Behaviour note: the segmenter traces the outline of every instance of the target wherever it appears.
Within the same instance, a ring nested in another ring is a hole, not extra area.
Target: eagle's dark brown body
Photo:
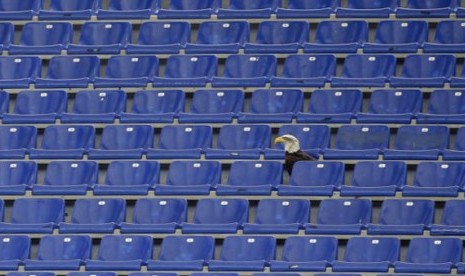
[[[313,161],[317,160],[304,152],[300,150],[299,151],[292,153],[286,152],[285,157],[285,167],[289,174],[291,175],[294,164],[299,161]]]

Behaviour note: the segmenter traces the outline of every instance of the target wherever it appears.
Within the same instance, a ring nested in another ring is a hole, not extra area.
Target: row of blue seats
[[[4,274],[7,276],[52,276],[61,275],[60,273],[52,272],[37,271],[33,272],[11,272]],[[117,272],[100,272],[96,271],[94,272],[70,272],[63,275],[72,276],[118,276]],[[234,272],[223,272],[219,273],[211,272],[196,272],[185,275],[196,276],[238,276],[241,274]],[[253,276],[283,276],[283,273],[277,272],[273,273],[272,272],[268,273],[256,273],[250,274]],[[325,276],[329,275],[336,276],[347,276],[349,273],[314,273],[313,276]],[[134,272],[127,274],[130,276],[153,276],[153,272]],[[178,276],[177,273],[170,272],[162,273],[164,272],[155,274],[158,276]],[[285,273],[285,276],[301,276],[301,274],[297,273]],[[390,276],[397,275],[399,274],[377,274],[377,276]],[[360,274],[354,273],[350,273],[349,276],[363,276]],[[409,274],[415,276],[423,276],[423,274]]]
[[[32,190],[32,195],[85,195],[91,189],[94,195],[147,195],[149,190],[154,190],[156,195],[209,195],[213,189],[218,195],[239,194],[269,194],[276,189],[279,196],[331,196],[338,190],[341,196],[394,196],[397,191],[402,191],[402,196],[440,196],[457,197],[459,192],[465,190],[465,163],[457,162],[419,162],[412,185],[407,185],[407,165],[402,161],[360,161],[356,163],[349,184],[345,180],[345,165],[339,161],[313,162],[297,162],[287,185],[283,185],[283,171],[280,162],[259,162],[237,161],[231,164],[226,185],[222,185],[222,167],[219,161],[171,161],[165,184],[160,184],[160,167],[157,161],[114,161],[110,163],[103,182],[99,185],[99,170],[98,163],[94,161],[52,161],[47,166],[43,183],[38,185],[38,165],[32,161],[12,161],[8,162],[0,162],[0,172],[3,177],[0,186],[0,195],[24,195],[27,189]]]
[[[462,241],[457,238],[414,238],[409,243],[405,260],[401,260],[400,254],[401,250],[399,238],[382,238],[354,237],[349,239],[343,258],[338,259],[338,240],[333,237],[290,237],[286,239],[281,256],[277,255],[277,242],[274,237],[258,236],[228,236],[224,238],[219,258],[215,259],[215,239],[210,236],[166,236],[162,241],[158,258],[153,257],[153,239],[148,236],[104,236],[101,240],[96,259],[92,259],[92,239],[88,236],[56,236],[41,237],[36,260],[30,258],[30,240],[28,236],[1,236],[0,246],[6,255],[0,266],[4,270],[16,270],[20,264],[27,270],[79,270],[80,266],[85,266],[87,271],[124,270],[129,271],[140,270],[145,265],[149,271],[199,271],[208,266],[208,271],[263,271],[269,267],[271,272],[289,272],[324,271],[330,267],[335,272],[387,272],[391,266],[397,272],[451,273],[452,268],[457,268],[459,273],[463,273],[465,265],[462,261]]]
[[[338,17],[389,17],[389,13],[394,13],[399,17],[448,17],[452,13],[456,13],[460,17],[464,16],[464,8],[460,6],[460,0],[408,0],[407,7],[401,6],[400,0],[380,0],[376,1],[364,0],[349,0],[346,6],[341,6],[341,0],[289,0],[287,6],[283,6],[281,0],[262,0],[258,1],[236,0],[230,0],[228,6],[223,5],[222,0],[170,0],[168,9],[163,8],[162,0],[133,1],[129,0],[110,0],[108,8],[104,8],[101,0],[87,0],[76,3],[64,0],[52,0],[48,9],[44,9],[42,0],[24,0],[19,3],[3,0],[0,4],[0,20],[31,20],[33,16],[37,14],[39,19],[67,20],[90,19],[92,15],[96,15],[100,19],[147,19],[154,13],[160,18],[210,18],[213,14],[221,18],[270,18],[273,13],[279,18],[294,18],[329,17],[331,13],[335,13]]]

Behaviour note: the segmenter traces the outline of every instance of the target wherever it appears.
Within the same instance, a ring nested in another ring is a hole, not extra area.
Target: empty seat
[[[14,43],[14,27],[12,23],[8,23],[4,22],[6,23],[0,23],[0,36],[1,34],[0,41],[0,49],[8,49],[10,46],[10,44]]]
[[[345,60],[342,75],[331,79],[331,87],[350,87],[352,86],[357,87],[363,86],[376,87],[384,87],[392,75],[394,75],[396,66],[396,58],[392,55],[348,55]]]
[[[385,159],[429,159],[436,160],[441,152],[449,147],[449,129],[445,126],[401,126],[398,130],[395,140],[393,149],[386,149],[383,154]]]
[[[293,118],[295,118],[296,114],[302,111],[303,103],[303,92],[299,89],[257,89],[252,94],[249,112],[239,112],[238,117],[238,123],[291,123]]]
[[[424,230],[432,224],[434,212],[434,202],[430,200],[391,199],[388,199],[383,201],[379,215],[379,219],[378,224],[368,224],[368,234],[382,234],[399,235],[403,234],[422,235]]]
[[[158,19],[207,19],[211,17],[211,15],[215,14],[221,5],[221,1],[217,0],[170,0],[168,9],[159,8],[157,15]]]
[[[316,224],[310,223],[305,226],[305,234],[348,234],[359,235],[366,224],[370,223],[372,218],[372,205],[371,200],[363,199],[326,199],[321,201],[318,210]]]
[[[462,241],[457,238],[413,238],[410,242],[407,251],[406,262],[395,262],[395,272],[416,273],[414,272],[435,273],[450,273],[453,266],[454,268],[462,259]]]
[[[316,53],[320,52],[329,53],[333,53],[337,52],[344,53],[353,53],[357,52],[357,49],[362,47],[362,44],[367,41],[368,35],[368,25],[366,21],[322,21],[318,24],[314,43],[304,43],[304,53]]]
[[[458,87],[462,88],[465,87],[465,71],[462,66],[462,71],[460,76],[456,77],[452,76],[450,79],[450,86],[454,88],[454,87]]]
[[[96,260],[88,260],[86,263],[86,270],[92,271],[125,270],[135,270],[139,271],[143,265],[147,262],[147,260],[152,258],[153,244],[152,238],[148,236],[111,235],[106,235],[101,240],[99,250],[98,249]]]
[[[340,3],[340,0],[289,0],[287,8],[277,8],[277,18],[306,18],[310,17],[315,18],[326,18],[330,17],[330,13],[334,13],[336,7],[339,7]]]
[[[32,126],[0,126],[0,140],[2,141],[0,144],[0,158],[5,159],[23,159],[30,149],[36,148],[37,138],[37,129]]]
[[[220,198],[216,199],[200,199],[197,203],[194,214],[193,223],[182,223],[182,230],[183,234],[188,233],[236,233],[242,226],[242,224],[248,221],[249,213],[249,203],[247,199],[239,199]]]
[[[10,272],[5,275],[12,276],[56,276],[56,273],[54,272]],[[112,274],[111,276],[113,276]]]
[[[352,89],[354,90],[314,90],[311,95],[310,104],[307,112],[301,112],[297,113],[297,123],[350,123],[351,119],[354,118],[357,112],[361,111],[362,105],[362,94],[360,90]]]
[[[423,95],[419,89],[410,89],[390,90],[382,89],[380,90],[375,90],[371,93],[369,105],[367,112],[359,112],[357,115],[357,123],[396,123],[409,124],[414,116],[421,111],[423,100]]]
[[[243,232],[246,234],[297,234],[300,229],[303,229],[304,225],[309,222],[310,216],[310,201],[303,199],[263,199],[259,201],[254,222],[252,223],[244,223],[243,228]]]
[[[121,0],[110,0],[109,3],[108,9],[98,9],[97,14],[97,19],[149,19],[151,15],[157,11],[159,7],[159,0],[145,0],[141,1]]]
[[[180,236],[168,236],[163,239],[158,260],[148,261],[147,268],[149,270],[154,270],[158,271],[168,270],[201,271],[214,256],[215,241],[213,237],[209,236],[189,236],[184,235]]]
[[[210,126],[202,125],[192,125],[188,126],[184,125],[165,125],[161,131],[158,149],[149,149],[147,152],[147,158],[166,159],[172,158],[191,159],[199,159],[204,150],[205,149],[211,147],[212,143],[213,131]]]
[[[447,149],[443,151],[443,159],[446,160],[461,160],[465,159],[465,145],[464,141],[465,133],[465,128],[461,127],[460,129],[459,127],[456,135],[455,144],[453,149]]]
[[[441,20],[437,25],[435,34],[434,38],[432,42],[425,42],[423,48],[425,53],[455,53],[464,52],[465,50],[463,46],[465,46],[465,21],[453,20]]]
[[[382,21],[378,24],[374,42],[369,42],[365,43],[363,49],[364,53],[384,53],[388,52],[403,53],[416,53],[418,49],[422,47],[424,42],[427,41],[428,25],[426,21]]]
[[[145,22],[141,24],[137,41],[135,44],[129,43],[126,50],[127,54],[155,54],[159,53],[170,54],[175,54],[179,53],[180,49],[184,48],[187,42],[190,42],[191,26],[188,22]]]
[[[220,257],[218,260],[211,260],[209,263],[209,271],[238,271],[263,271],[266,265],[268,265],[270,261],[275,259],[276,251],[276,241],[274,237],[268,236],[229,236],[224,239]]]
[[[183,199],[167,199],[162,198],[158,199],[138,199],[134,208],[134,212],[131,223],[127,222],[121,222],[121,233],[175,233],[176,228],[180,227],[181,223],[185,222],[187,217],[187,200]]]
[[[108,167],[105,178],[104,183],[100,185],[96,185],[93,190],[94,195],[147,195],[150,188],[152,188],[155,184],[159,182],[160,167],[158,162],[152,161],[112,161]]]
[[[217,58],[212,55],[195,56],[191,55],[171,55],[168,59],[166,65],[164,77],[153,77],[153,85],[159,87],[187,87],[191,86],[196,87],[202,87],[206,85],[217,72]]]
[[[249,23],[245,21],[230,21],[226,22],[200,22],[198,34],[195,43],[186,43],[186,53],[204,53],[208,54],[215,53],[238,53],[239,49],[243,48],[245,43],[249,41]]]
[[[375,0],[377,1],[369,0],[349,0],[346,7],[338,7],[336,11],[336,16],[344,18],[385,18],[389,17],[390,13],[393,13],[396,9],[399,3],[399,0]]]
[[[455,12],[457,5],[457,1],[453,0],[407,0],[407,7],[399,6],[396,11],[396,17],[401,18],[411,17],[426,18],[448,18],[451,13]]]
[[[193,95],[189,112],[183,112],[179,114],[179,122],[184,123],[231,123],[233,119],[237,117],[237,113],[243,110],[244,100],[244,94],[242,90],[197,90]]]
[[[41,238],[38,248],[37,259],[27,259],[25,262],[25,270],[79,270],[80,266],[84,264],[86,260],[91,258],[92,243],[90,236],[71,236],[49,235]]]
[[[13,113],[7,113],[3,115],[2,122],[6,124],[35,123],[44,123],[55,124],[56,119],[60,118],[62,113],[67,111],[67,95],[65,91],[61,90],[57,90],[55,91],[23,91],[19,92],[16,98],[15,105]]]
[[[50,60],[47,70],[46,78],[37,78],[34,85],[38,88],[87,88],[90,83],[93,82],[94,78],[99,75],[99,71],[100,61],[98,57],[94,56],[53,56]]]
[[[447,200],[444,206],[440,222],[436,223],[431,226],[430,231],[431,235],[463,235],[465,232],[465,216],[463,216],[463,208],[465,208],[465,201],[461,200]]]
[[[347,245],[343,260],[333,262],[333,271],[340,272],[388,272],[389,268],[393,266],[394,263],[400,259],[400,240],[397,238],[382,238],[354,237],[349,239]]]
[[[29,88],[30,84],[34,83],[41,74],[41,61],[39,57],[12,57],[14,56],[6,57],[5,56],[0,58],[0,88]]]
[[[155,188],[155,194],[160,195],[181,195],[186,194],[190,195],[195,194],[208,195],[212,189],[214,189],[221,181],[221,163],[214,161],[171,161],[167,179],[165,185],[157,185]]]
[[[314,236],[310,237],[289,237],[285,240],[282,256],[282,260],[274,260],[270,261],[270,271],[275,272],[284,271],[288,272],[303,271],[325,271],[326,269],[337,257],[338,240],[334,237],[317,237]]]
[[[4,235],[0,237],[0,250],[2,253],[0,256],[0,268],[3,270],[18,270],[18,266],[26,259],[30,256],[31,241],[29,236],[16,235],[8,236]]]
[[[406,185],[407,177],[407,167],[405,163],[401,161],[389,161],[385,162],[381,161],[360,161],[356,163],[352,177],[351,184],[342,186],[340,192],[341,196],[395,196],[396,192],[401,189]]]
[[[92,187],[98,182],[98,163],[91,161],[52,161],[47,166],[43,185],[32,185],[32,193],[35,195],[85,195],[88,189]]]
[[[29,190],[31,186],[37,182],[38,167],[36,163],[31,161],[21,161],[17,162],[13,161],[2,161],[0,164],[0,174],[2,177],[0,184],[0,195],[24,195],[27,188]]]
[[[114,272],[98,272],[92,271],[94,272],[70,272],[66,275],[69,276],[116,276],[118,275]],[[176,276],[174,275],[165,275],[168,276]],[[36,275],[39,276],[41,275]],[[162,276],[161,274],[160,276]]]
[[[65,210],[65,203],[63,199],[57,198],[19,198],[14,201],[9,222],[4,222],[0,223],[0,233],[47,233],[51,234],[58,224],[64,220]]]
[[[7,0],[2,0],[0,3],[0,20],[4,21],[15,20],[32,20],[33,15],[35,15],[42,5],[42,1],[36,0],[13,1]]]
[[[4,91],[0,91],[0,118],[4,116],[2,115],[9,112],[10,99],[10,96],[8,92]]]
[[[417,116],[417,123],[436,123],[451,124],[455,123],[459,124],[465,122],[465,109],[464,107],[465,95],[463,90],[444,90],[434,90],[430,95],[430,100],[428,105],[428,109],[426,113],[419,113]]]
[[[277,8],[281,5],[281,0],[259,0],[255,1],[239,0],[231,0],[228,7],[218,9],[218,18],[270,18],[271,14],[275,13]]]
[[[70,223],[64,222],[59,224],[59,229],[60,233],[113,233],[114,230],[119,223],[125,220],[126,214],[126,201],[123,199],[103,199],[94,198],[90,199],[78,199],[74,204]]]
[[[98,5],[98,1],[94,0],[73,1],[61,0],[51,0],[49,8],[47,10],[43,9],[39,10],[38,14],[39,20],[89,20],[96,10]]]
[[[148,125],[107,125],[103,130],[102,137],[99,149],[90,149],[88,153],[89,158],[94,159],[140,159],[143,153],[145,153],[147,149],[152,147],[153,143],[153,128]]]
[[[309,40],[309,24],[304,21],[291,21],[287,22],[283,21],[264,21],[259,24],[256,36],[256,39],[254,43],[245,43],[245,53],[297,53],[298,49],[303,47],[303,43],[308,42]]]
[[[321,87],[330,80],[330,77],[334,76],[336,71],[336,59],[334,55],[304,55],[300,54],[298,55],[289,55],[285,60],[282,74],[279,76],[273,76],[271,79],[271,86],[276,87]]]
[[[67,50],[68,54],[119,54],[121,50],[125,48],[131,41],[132,28],[130,22],[87,22],[82,25],[78,44],[70,44]]]
[[[455,73],[455,57],[451,55],[428,55],[424,54],[422,55],[410,55],[405,58],[400,76],[393,76],[390,80],[390,85],[393,87],[443,87]]]

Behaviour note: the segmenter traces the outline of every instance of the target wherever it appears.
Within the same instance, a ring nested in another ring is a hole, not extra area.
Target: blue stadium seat
[[[85,195],[88,189],[98,183],[98,164],[93,161],[53,161],[48,164],[43,185],[32,185],[32,191],[33,195]]]
[[[379,22],[376,31],[374,42],[368,42],[364,44],[363,49],[364,53],[416,53],[418,49],[422,47],[423,43],[428,39],[428,23],[425,21],[397,21],[391,20],[393,21],[383,21]],[[386,2],[393,0],[383,1]]]
[[[155,194],[160,195],[200,195],[209,195],[210,191],[215,188],[217,184],[221,183],[221,163],[216,161],[171,161],[167,179],[165,185],[157,185],[155,188]]]
[[[42,5],[42,1],[38,0],[10,1],[12,0],[0,0],[0,20],[4,21],[17,20],[32,20],[33,16],[35,15]]]
[[[333,162],[329,161],[323,162],[308,162],[302,161],[294,164],[293,171],[290,177],[288,185],[278,185],[278,195],[283,196],[296,196],[300,195],[305,196],[331,196],[333,192],[344,184],[345,170],[344,164],[341,162]]]
[[[95,185],[93,191],[94,195],[147,195],[150,188],[159,182],[160,167],[158,162],[152,161],[112,161],[108,167],[103,185]]]
[[[155,54],[159,53],[168,54],[177,54],[185,46],[187,42],[190,42],[191,30],[191,25],[187,22],[145,22],[141,24],[138,37],[137,44],[128,44],[126,52],[129,54]]]
[[[226,273],[222,273],[206,272],[194,272],[196,273],[191,273],[190,276],[239,276],[239,273],[230,272]],[[157,275],[160,275],[158,272]],[[161,276],[163,276],[162,274]]]
[[[277,58],[273,55],[231,55],[227,57],[225,65],[223,76],[216,76],[212,78],[212,87],[264,87],[270,80],[272,76],[276,76],[277,68]]]
[[[72,236],[48,235],[42,237],[40,240],[36,259],[29,259],[25,260],[25,270],[79,270],[80,266],[84,264],[87,259],[91,259],[92,243],[90,236]]]
[[[304,53],[316,53],[320,52],[329,53],[354,53],[363,46],[361,45],[366,42],[368,38],[368,25],[366,21],[361,21],[355,20],[353,21],[321,21],[318,25],[316,31],[316,35],[314,43],[304,43]]]
[[[8,92],[4,91],[0,91],[0,118],[2,118],[4,114],[9,112],[10,96]]]
[[[37,129],[32,126],[0,126],[0,140],[2,141],[0,144],[0,159],[23,159],[30,149],[36,148],[37,133]]]
[[[43,9],[39,9],[38,16],[40,20],[90,20],[91,16],[95,13],[98,6],[98,0],[69,1],[67,0],[51,0],[49,8],[47,10]]]
[[[205,154],[207,159],[229,159],[233,158],[248,159],[258,159],[263,150],[270,147],[271,133],[271,128],[267,125],[224,125],[220,130],[218,141],[217,148],[213,149],[212,148],[206,149]]]
[[[210,260],[214,258],[215,239],[210,236],[191,236],[184,235],[180,236],[168,236],[163,239],[158,260],[151,260],[147,262],[147,270],[163,271],[168,270],[197,271],[202,271],[204,266],[206,266]]]
[[[128,276],[130,275],[133,276],[152,276],[155,274],[152,272],[132,272],[134,273],[129,273]],[[167,272],[165,273],[158,273],[157,271],[156,275],[159,276],[178,276],[178,274],[176,273]],[[195,276],[196,273],[190,273],[190,276],[194,275]],[[98,273],[94,276],[100,276]],[[222,275],[225,276],[229,276],[227,275]],[[115,276],[117,276],[116,273]],[[104,273],[106,272],[101,272]],[[198,273],[201,274],[203,273]],[[75,275],[78,276],[80,275]],[[207,274],[209,273],[205,273]],[[104,276],[106,276],[105,274]],[[199,276],[201,276],[200,274]],[[205,275],[207,276],[209,275]]]
[[[136,92],[133,99],[132,110],[131,112],[122,112],[120,116],[120,122],[125,123],[172,123],[175,117],[177,117],[180,112],[184,111],[185,99],[184,91],[180,90],[169,90],[165,91],[157,90],[142,90]]]
[[[388,272],[389,268],[393,266],[394,263],[400,259],[400,240],[397,238],[389,238],[353,237],[348,240],[348,241],[343,260],[333,262],[333,267],[332,271],[339,272]]]
[[[362,86],[375,87],[384,87],[391,76],[395,74],[396,64],[396,58],[392,55],[348,55],[345,60],[342,74],[343,75],[331,78],[331,87],[358,87]]]
[[[238,117],[238,123],[291,123],[293,118],[295,118],[297,113],[302,111],[303,105],[303,92],[299,89],[257,89],[252,93],[249,112],[239,112]]]
[[[68,54],[119,54],[121,50],[125,48],[131,41],[132,29],[130,22],[87,22],[82,25],[78,44],[69,44],[67,51]]]
[[[119,223],[125,220],[126,214],[126,202],[123,198],[116,199],[91,198],[87,199],[78,199],[74,204],[70,223],[64,222],[59,224],[59,230],[61,234],[74,233],[112,233]]]
[[[379,219],[378,224],[368,224],[368,234],[379,234],[400,235],[404,234],[417,235],[422,235],[424,230],[432,224],[434,213],[434,201],[428,200],[394,199],[387,199],[383,201],[379,215]]]
[[[281,0],[258,0],[254,1],[242,0],[230,0],[228,7],[218,9],[218,18],[222,19],[225,18],[247,18],[245,19],[254,18],[270,18],[272,13],[273,15],[279,6],[281,6]]]
[[[77,91],[75,98],[72,112],[68,113],[63,113],[61,117],[61,123],[113,123],[120,113],[124,112],[126,108],[126,93],[121,90],[107,90],[103,91],[93,90]]]
[[[12,276],[56,276],[56,273],[54,272],[10,272],[5,274],[5,275]]]
[[[393,90],[381,89],[372,91],[370,98],[369,106],[367,112],[359,112],[357,115],[357,123],[393,123],[410,124],[411,121],[421,110],[423,102],[423,95],[420,89],[407,89]]]
[[[316,224],[310,223],[305,226],[305,234],[346,234],[359,235],[366,224],[370,223],[372,218],[372,204],[371,200],[365,199],[326,199],[321,201],[319,206]]]
[[[64,220],[65,212],[65,203],[63,199],[57,198],[16,198],[12,206],[10,222],[0,222],[0,233],[32,233],[51,234],[58,224]]]
[[[203,125],[166,125],[161,130],[158,149],[149,149],[147,152],[147,158],[163,159],[167,159],[171,158],[176,159],[199,159],[203,151],[207,148],[211,147],[212,143],[213,131],[211,126]]]
[[[224,239],[224,241],[219,260],[211,260],[209,263],[209,271],[238,271],[236,270],[245,271],[263,271],[270,261],[275,259],[276,251],[276,241],[274,237],[270,236],[229,236]]]
[[[449,147],[449,129],[445,126],[402,126],[398,129],[393,149],[386,149],[383,154],[385,159],[430,159],[434,160],[438,159],[440,153]]]
[[[443,151],[443,159],[446,160],[464,160],[465,158],[465,145],[464,141],[465,133],[465,128],[461,127],[462,128],[458,128],[456,136],[454,148],[449,150],[447,149]]]
[[[37,78],[34,85],[38,88],[87,88],[91,82],[93,82],[94,78],[99,75],[100,65],[100,61],[98,57],[94,56],[53,56],[50,60],[47,70],[46,78]]]
[[[270,261],[270,271],[275,272],[315,271],[325,271],[326,269],[337,257],[338,240],[334,237],[288,237],[285,241],[283,249],[282,260],[274,260]]]
[[[4,22],[6,23],[0,23],[0,49],[3,50],[3,49],[7,50],[10,46],[10,44],[14,43],[14,26],[12,23],[8,23]]]
[[[2,253],[0,256],[0,269],[5,270],[18,270],[18,266],[26,259],[30,257],[31,240],[29,236],[18,235],[14,235],[8,236],[4,235],[0,237],[0,250]]]
[[[29,150],[29,155],[30,159],[82,159],[84,154],[90,149],[94,148],[95,132],[94,127],[81,125],[82,126],[76,126],[52,125],[45,128],[44,134],[42,140],[41,149],[35,148]]]
[[[25,191],[30,188],[33,184],[37,183],[38,167],[36,163],[31,161],[22,161],[18,162],[12,161],[2,161],[0,164],[0,175],[2,175],[2,179],[0,183],[0,195],[25,195]]]
[[[301,54],[297,55],[289,55],[285,60],[282,74],[279,76],[273,76],[271,79],[271,86],[276,87],[322,87],[325,83],[329,81],[331,77],[335,75],[336,71],[336,59],[334,55],[304,55]]]
[[[461,200],[456,200],[448,199],[445,203],[443,210],[442,215],[440,222],[432,225],[430,229],[431,235],[463,235],[465,232],[465,218],[462,214],[465,207],[465,201]]]
[[[157,87],[202,87],[206,85],[217,72],[217,58],[212,55],[204,55],[200,56],[188,55],[171,55],[168,59],[166,65],[164,77],[153,77],[153,85]]]
[[[158,75],[158,59],[154,56],[113,56],[109,58],[106,69],[105,77],[96,77],[94,83],[94,87],[98,88],[103,87],[113,87],[117,88],[126,87],[146,87],[148,83],[153,77]]]
[[[243,111],[244,99],[244,94],[242,90],[197,90],[193,95],[189,112],[181,112],[179,115],[179,122],[184,123],[231,123],[233,119],[237,117],[238,112]]]
[[[182,230],[183,234],[202,233],[236,233],[240,227],[242,229],[242,224],[248,221],[249,213],[249,203],[247,199],[215,198],[217,199],[200,199],[197,203],[195,210],[193,221],[192,223],[182,223]]]
[[[331,13],[334,13],[336,7],[340,7],[340,0],[288,0],[288,8],[277,8],[277,18],[306,18],[310,17],[315,18],[329,18]]]
[[[109,3],[108,9],[99,8],[97,12],[97,18],[106,20],[107,19],[150,19],[150,16],[158,10],[159,6],[159,0],[145,0],[141,1],[123,0],[110,0]]]
[[[90,159],[141,159],[142,154],[149,148],[151,148],[153,144],[153,128],[148,125],[107,125],[103,130],[102,138],[99,149],[90,149],[88,155]]]
[[[304,224],[308,223],[310,218],[310,201],[305,199],[261,199],[258,204],[255,218],[253,223],[244,223],[243,228],[243,233],[248,234],[298,234],[299,230],[303,228]]]
[[[465,87],[465,71],[462,66],[462,71],[460,76],[458,77],[451,76],[450,86],[453,88],[458,87],[462,88]]]
[[[452,268],[458,263],[462,261],[462,252],[463,248],[461,239],[456,238],[413,238],[410,242],[407,251],[406,262],[395,262],[395,272],[414,273],[418,272],[429,273],[450,273]]]
[[[204,22],[200,23],[196,43],[186,43],[186,53],[203,53],[207,54],[216,53],[238,53],[239,49],[243,48],[245,43],[249,41],[249,23],[245,21],[229,21],[225,22]]]
[[[460,53],[465,51],[464,47],[465,45],[465,21],[455,20],[442,20],[438,22],[433,42],[426,42],[423,47],[425,53]]]
[[[254,43],[245,43],[245,53],[296,53],[302,48],[304,43],[309,41],[309,34],[310,30],[309,23],[305,21],[264,21],[259,24],[256,36],[256,39]]]
[[[390,82],[391,87],[443,87],[446,82],[449,82],[451,76],[455,75],[455,57],[452,55],[430,55],[425,54],[421,55],[410,55],[405,58],[402,69],[401,75],[396,77],[396,76],[391,77]]]
[[[347,7],[338,7],[336,11],[336,16],[340,18],[388,18],[391,13],[394,13],[398,6],[400,1],[398,0],[375,0],[377,1],[369,0],[348,0]]]
[[[113,272],[98,272],[95,271],[91,272],[70,272],[66,275],[69,276],[117,276],[117,273]],[[174,276],[172,275],[164,275],[167,276]],[[161,276],[165,276],[163,275],[158,275]],[[36,275],[39,276],[41,275]]]
[[[444,196],[457,197],[459,191],[463,189],[465,184],[465,164],[461,163],[441,162],[420,162],[417,167],[414,181],[412,186],[405,186],[403,189],[403,196]]]
[[[149,236],[109,235],[102,237],[96,260],[88,260],[86,263],[86,270],[91,271],[106,271],[111,270],[140,271],[142,265],[144,265],[148,260],[152,258],[153,244],[153,239]]]
[[[5,124],[39,123],[43,123],[54,124],[55,122],[67,108],[67,93],[62,90],[56,90],[52,91],[20,91],[17,96],[13,113],[4,113],[2,121]]]
[[[417,114],[417,123],[432,123],[453,124],[455,123],[460,124],[465,122],[465,90],[444,90],[435,90],[430,94],[430,98],[427,112]]]
[[[355,118],[355,114],[361,111],[362,105],[362,100],[363,96],[361,91],[357,89],[343,90],[331,90],[315,90],[311,93],[310,104],[308,108],[308,112],[301,112],[297,113],[297,123],[350,123],[351,119]]]
[[[221,1],[217,0],[169,0],[169,9],[159,8],[157,15],[158,19],[209,19],[212,15],[216,13],[218,9],[221,5]]]
[[[270,195],[272,190],[276,189],[277,185],[282,184],[283,180],[283,167],[280,161],[236,161],[231,166],[228,179],[226,185],[218,185],[216,195]]]
[[[59,22],[53,23],[49,22],[45,23],[41,22],[29,22],[24,25],[20,39],[19,44],[11,44],[8,49],[8,53],[11,55],[26,54],[51,54],[60,55],[62,50],[66,50],[68,44],[72,42],[73,31],[71,23],[63,23]]]
[[[396,17],[401,18],[448,18],[451,13],[455,13],[457,6],[457,0],[407,0],[407,7],[399,6],[396,11]]]
[[[381,161],[360,161],[356,163],[352,177],[351,185],[345,185],[341,187],[340,196],[395,196],[396,191],[400,190],[406,185],[407,177],[407,167],[405,163],[401,161],[389,161],[385,162]]]
[[[4,56],[0,58],[0,88],[29,88],[30,84],[34,83],[41,73],[41,61],[39,57],[30,56],[28,57],[14,57],[12,56],[8,57]]]
[[[171,199],[162,198],[152,199],[144,198],[137,200],[135,205],[132,219],[132,223],[126,222],[121,222],[121,233],[174,233],[176,229],[187,219],[187,200],[178,198],[177,199],[169,198]]]

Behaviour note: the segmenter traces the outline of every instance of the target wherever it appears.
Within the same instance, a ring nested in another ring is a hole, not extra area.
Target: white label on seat
[[[127,127],[126,130],[126,132],[133,132],[134,129],[131,127]]]
[[[70,127],[69,129],[68,127],[68,132],[75,132],[75,128],[74,127]]]
[[[223,97],[224,96],[224,92],[217,92],[216,96],[217,95],[219,97]]]
[[[134,62],[138,62],[139,60],[139,58],[135,57],[130,59],[132,60],[130,61]]]
[[[228,201],[221,201],[220,205],[221,204],[223,206],[227,206],[228,205]]]
[[[338,91],[333,94],[338,97],[341,96],[342,96],[342,92]]]
[[[442,241],[440,240],[435,240],[434,243],[436,245],[441,245],[442,243]]]
[[[258,163],[256,165],[255,163],[255,168],[262,168],[262,164]]]
[[[125,238],[125,242],[130,243],[132,242],[132,238]]]
[[[64,240],[64,242],[68,243],[71,242],[71,238],[69,237],[65,237]]]
[[[47,97],[48,95],[48,93],[40,93],[40,97]]]
[[[376,57],[372,56],[371,56],[367,59],[370,61],[376,61]]]
[[[289,26],[289,23],[283,23],[282,26],[284,28],[289,28],[290,24]]]
[[[251,128],[249,127],[244,127],[243,130],[245,132],[250,132],[251,130]]]
[[[325,167],[325,165],[323,164],[317,164],[317,168],[319,168],[320,169]]]
[[[105,97],[106,96],[106,92],[100,92],[99,95],[101,97]]]
[[[8,130],[12,133],[13,133],[17,132],[17,128],[11,128]]]
[[[170,28],[171,28],[171,24],[167,23],[165,24],[163,24],[163,28],[167,29]]]
[[[79,165],[76,163],[72,163],[71,166],[71,168],[78,168]]]
[[[140,164],[138,163],[133,163],[132,166],[134,168],[139,168],[140,166]]]
[[[192,128],[185,128],[185,132],[192,132]]]
[[[363,127],[362,130],[362,132],[368,132],[369,130],[369,128],[367,127]]]
[[[249,243],[254,243],[255,241],[255,239],[254,238],[250,238],[246,241]]]
[[[310,61],[316,61],[316,57],[312,56],[307,59]]]
[[[386,164],[382,163],[384,164],[380,164],[379,163],[378,168],[385,168],[386,166]]]
[[[379,240],[372,240],[372,244],[379,244]]]
[[[80,62],[80,58],[73,58],[72,62],[73,61],[75,63],[76,63]]]
[[[11,165],[10,163],[10,168],[17,168],[17,164],[16,163],[12,163]]]
[[[276,91],[275,94],[277,96],[283,96],[283,92],[281,91]]]
[[[441,167],[443,169],[448,169],[449,167],[449,165],[447,164],[442,164]]]
[[[309,243],[315,244],[316,242],[317,244],[317,239],[309,239]]]
[[[309,127],[305,127],[301,130],[304,132],[309,132],[310,130],[310,128]]]
[[[6,243],[10,242],[10,238],[6,237],[1,240]]]
[[[100,201],[97,203],[101,206],[103,206],[107,203],[104,201]]]
[[[188,243],[193,243],[194,242],[194,238],[187,238],[186,241]]]
[[[159,97],[164,97],[165,95],[165,93],[164,92],[160,92],[156,95]]]
[[[400,91],[396,91],[395,94],[395,96],[402,96],[402,92]]]
[[[454,96],[462,96],[462,92],[458,91],[454,93]]]
[[[435,61],[436,58],[434,57],[430,57],[429,56],[428,61]]]
[[[401,27],[408,27],[409,24],[406,22],[402,22],[401,25]]]
[[[424,133],[429,132],[429,129],[427,128],[422,128],[421,131],[422,132]]]
[[[112,24],[105,24],[105,28],[108,29],[112,28]]]
[[[257,57],[251,57],[250,56],[249,61],[255,62],[259,60],[259,58]]]
[[[348,27],[348,23],[347,22],[343,22],[342,24],[341,22],[341,27],[345,27],[344,28]]]
[[[193,166],[195,168],[200,168],[201,166],[201,164],[199,163],[194,163]]]
[[[14,59],[14,62],[17,63],[21,63],[22,61],[22,59],[18,58]]]
[[[351,202],[349,201],[345,201],[344,204],[344,206],[351,206]]]
[[[414,202],[406,202],[406,206],[409,206],[410,207],[414,205]]]
[[[196,57],[191,57],[190,61],[193,62],[197,62],[198,60],[198,58]]]
[[[283,201],[282,204],[282,206],[289,206],[290,204],[290,202],[288,201]]]
[[[55,27],[51,24],[48,24],[44,27],[47,29],[52,29]]]
[[[159,205],[163,206],[167,205],[167,201],[161,201],[160,200]]]
[[[230,24],[228,23],[223,23],[222,26],[224,28],[229,28],[230,26]]]

